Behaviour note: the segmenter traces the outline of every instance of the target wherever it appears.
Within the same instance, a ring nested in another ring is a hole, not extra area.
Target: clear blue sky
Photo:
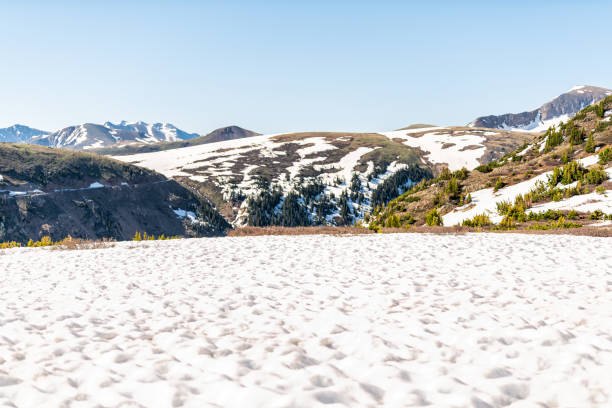
[[[53,1],[0,1],[0,128],[16,123],[51,130],[78,123],[128,120],[168,121],[188,131],[204,133],[221,126],[236,124],[261,132],[316,130],[373,131],[394,129],[411,123],[464,124],[480,115],[521,111],[533,108],[575,85],[588,84],[612,88],[612,56],[609,37],[612,8],[611,1],[345,1]]]

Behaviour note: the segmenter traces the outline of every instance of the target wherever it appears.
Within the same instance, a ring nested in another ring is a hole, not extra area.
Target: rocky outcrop
[[[569,91],[546,103],[535,110],[514,114],[492,115],[479,117],[468,125],[472,127],[482,127],[512,130],[521,130],[538,132],[545,131],[548,127],[570,119],[579,111],[583,108],[587,106],[600,101],[612,93],[612,90],[590,86],[576,86]]]

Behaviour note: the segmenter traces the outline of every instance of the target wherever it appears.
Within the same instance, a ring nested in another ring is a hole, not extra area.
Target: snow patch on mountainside
[[[239,159],[242,154],[262,147],[269,150],[276,145],[268,141],[277,134],[264,135],[206,144],[150,153],[143,153],[134,155],[116,156],[115,159],[153,169],[169,177],[184,176],[189,177],[193,175],[183,170],[198,168],[203,163],[216,164]]]
[[[612,214],[612,190],[606,190],[602,193],[592,193],[574,196],[562,199],[559,201],[553,201],[533,206],[527,211],[536,213],[545,212],[548,210],[574,210],[580,212],[592,212],[599,210],[607,214]],[[612,169],[608,169],[608,175],[612,177]]]
[[[509,126],[505,123],[502,124],[501,129],[511,131],[543,132],[552,126],[556,126],[563,122],[564,123],[570,120],[573,115],[571,116],[567,114],[562,115],[546,120],[541,120],[541,114],[539,111],[536,117],[531,123],[526,125],[511,127],[513,126]]]
[[[414,133],[431,130],[431,127],[426,129],[418,129],[410,131],[404,131],[380,132],[384,135],[391,139],[399,138],[403,139],[403,143],[409,146],[419,148],[426,152],[425,156],[431,163],[443,163],[448,164],[449,169],[452,171],[458,170],[465,166],[470,171],[479,165],[479,160],[485,152],[486,148],[483,143],[486,139],[483,135],[477,134],[464,133],[460,135],[453,136],[445,132],[443,127],[438,131],[427,133],[418,137],[410,136]]]
[[[535,188],[538,182],[547,183],[549,177],[553,171],[547,171],[537,176],[522,182],[502,188],[495,192],[493,188],[489,188],[471,192],[472,202],[463,206],[454,209],[443,216],[443,222],[445,226],[449,226],[460,225],[464,220],[472,218],[477,215],[482,214],[488,215],[493,223],[499,223],[503,217],[497,213],[497,203],[503,201],[508,201],[513,203],[517,196],[526,194]],[[575,196],[569,199],[564,199],[558,203],[565,202],[562,209],[572,209],[571,205],[575,205],[579,208],[572,208],[579,212],[583,208],[592,208],[584,206],[585,202],[579,197],[592,196],[586,195]],[[587,167],[597,163],[598,155],[592,155],[576,161]],[[608,206],[609,199],[612,195],[605,193],[608,195],[598,195],[593,198],[598,203],[604,206]],[[540,210],[545,211],[549,208],[553,208],[556,204],[547,203],[539,206],[532,207],[527,211],[539,212]],[[606,169],[608,176],[612,178],[612,166]]]

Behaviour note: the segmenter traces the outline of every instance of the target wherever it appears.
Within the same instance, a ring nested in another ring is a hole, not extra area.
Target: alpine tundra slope
[[[313,132],[262,135],[242,139],[142,154],[115,156],[116,159],[152,169],[199,190],[210,198],[227,218],[237,225],[271,225],[348,224],[360,219],[376,205],[381,205],[421,179],[431,178],[444,167],[470,169],[498,158],[531,140],[534,136],[528,133],[464,127],[421,127],[388,132],[369,133]]]
[[[511,229],[521,226],[538,229],[556,226],[561,228],[578,227],[582,224],[603,221],[598,225],[607,225],[612,217],[612,97],[608,96],[597,104],[586,107],[570,120],[550,128],[532,141],[507,154],[500,159],[466,172],[445,172],[434,179],[415,187],[389,202],[385,207],[373,214],[372,223],[379,226],[406,226],[404,221],[419,224],[426,222],[430,225],[492,227]],[[538,224],[539,220],[547,222],[542,225]]]

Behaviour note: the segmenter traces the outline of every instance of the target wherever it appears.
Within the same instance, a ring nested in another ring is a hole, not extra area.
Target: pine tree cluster
[[[410,185],[425,179],[431,179],[433,175],[430,169],[419,167],[421,166],[412,165],[412,166],[399,170],[388,178],[383,182],[379,184],[372,194],[372,207],[375,208],[379,206],[381,207],[402,193],[404,189]]]

